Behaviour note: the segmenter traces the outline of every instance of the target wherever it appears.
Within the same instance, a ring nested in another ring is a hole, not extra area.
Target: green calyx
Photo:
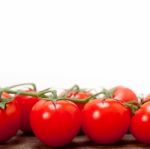
[[[104,88],[102,90],[103,93],[103,97],[104,99],[109,98],[113,98],[114,91],[117,89],[115,87],[110,89],[109,90]]]
[[[69,89],[65,89],[64,93],[63,93],[58,97],[61,98],[66,98],[69,93],[73,91],[74,92],[79,93],[77,92],[81,91],[80,87],[76,84],[74,85],[70,88]]]
[[[132,114],[136,114],[134,113],[139,109],[140,109],[141,106],[138,102],[134,101],[131,101],[123,103],[124,106],[129,108],[130,109],[131,109]]]
[[[7,104],[8,103],[12,101],[14,99],[12,98],[6,98],[8,99],[2,98],[0,102],[0,107],[1,109],[5,109]]]

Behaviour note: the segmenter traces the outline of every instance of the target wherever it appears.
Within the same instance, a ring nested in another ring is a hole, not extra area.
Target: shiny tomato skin
[[[30,120],[33,131],[37,137],[38,138],[45,144],[52,147],[58,147],[63,146],[71,142],[72,140],[77,134],[80,128],[81,124],[81,113],[77,105],[71,102],[63,100],[57,101],[54,103],[51,101],[41,100],[35,104],[32,109],[30,117]]]
[[[23,132],[28,133],[32,133],[32,130],[30,124],[30,113],[32,108],[35,103],[39,101],[39,98],[35,97],[21,95],[17,95],[15,98],[15,99],[19,104],[21,108],[21,123],[20,128]]]
[[[130,129],[131,132],[136,139],[137,140],[144,143],[150,144],[150,102],[146,102],[146,103],[142,105],[140,109],[136,111],[136,112],[132,119]]]
[[[130,124],[130,114],[129,110],[124,107],[120,102],[112,100],[108,100],[102,101],[100,99],[96,99],[92,101],[91,101],[85,105],[85,106],[82,112],[82,126],[85,133],[93,142],[106,145],[115,143],[119,141],[124,136],[128,129]]]
[[[83,98],[83,100],[93,95],[91,94],[93,93],[91,93],[87,91],[83,91],[75,92],[77,91],[72,91],[68,93],[67,98],[71,98],[80,99],[82,100]],[[82,108],[83,109],[85,104],[83,103],[76,103],[76,104],[79,108],[82,112]]]
[[[6,108],[4,109],[0,108],[0,143],[3,143],[7,141],[14,136],[15,136],[20,127],[21,115],[21,110],[18,104],[15,100],[12,101],[6,104]]]
[[[122,102],[124,102],[137,101],[138,103],[138,98],[134,92],[130,89],[126,87],[120,86],[116,87],[116,88],[113,94],[113,98],[118,100]]]

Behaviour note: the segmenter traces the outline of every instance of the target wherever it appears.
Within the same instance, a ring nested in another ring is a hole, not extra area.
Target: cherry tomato
[[[3,108],[0,108],[0,143],[3,143],[7,141],[11,138],[16,135],[17,131],[19,130],[21,118],[21,112],[20,108],[18,104],[15,100],[12,101],[6,104],[6,106],[3,110]]]
[[[54,147],[58,147],[63,146],[71,142],[72,140],[77,134],[80,128],[81,122],[81,113],[79,109],[76,104],[73,103],[68,101],[62,100],[57,101],[53,102],[51,101],[41,100],[35,104],[32,109],[30,117],[31,125],[34,132],[37,137],[38,138],[44,143],[49,146]]]
[[[145,143],[149,143],[150,145],[150,102],[146,102],[146,103],[142,105],[140,109],[136,111],[136,112],[132,119],[131,123],[130,130],[133,135],[137,140],[142,142]]]
[[[138,103],[138,99],[135,93],[130,89],[122,86],[117,86],[119,87],[116,87],[115,91],[113,93],[113,98],[118,100],[122,102],[124,102],[137,101]]]
[[[39,98],[30,96],[21,95],[17,95],[15,98],[16,101],[20,104],[21,110],[21,123],[20,128],[23,132],[28,133],[32,133],[32,130],[30,124],[30,113],[32,108],[35,103],[39,101]]]
[[[87,91],[77,91],[79,92],[74,91],[70,91],[67,96],[67,98],[71,98],[80,99],[82,100],[83,98],[83,100],[93,95],[91,94],[93,93],[91,93]],[[83,109],[85,104],[83,103],[76,103],[80,110],[82,110]]]
[[[129,127],[130,123],[130,113],[128,109],[124,107],[121,103],[112,99],[107,100],[103,101],[99,99],[95,99],[86,104],[82,112],[82,120],[83,126],[82,126],[85,133],[90,139],[96,143],[101,144],[111,144],[115,143],[121,139],[127,131]]]

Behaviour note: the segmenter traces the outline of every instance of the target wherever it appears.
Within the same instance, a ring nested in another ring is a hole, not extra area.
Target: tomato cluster
[[[42,142],[47,145],[53,147],[58,147],[66,145],[70,143],[73,138],[77,136],[79,131],[82,129],[85,135],[92,141],[99,144],[106,145],[115,143],[121,140],[122,138],[128,131],[139,141],[150,144],[150,101],[149,95],[142,99],[139,99],[135,93],[130,89],[126,87],[120,86],[115,87],[109,90],[105,89],[97,93],[93,93],[89,90],[81,89],[76,85],[69,89],[64,91],[59,95],[57,95],[56,91],[49,88],[41,91],[37,91],[35,85],[30,83],[31,84],[23,84],[2,88],[0,90],[0,143],[6,142],[15,135],[20,130],[25,133],[34,133],[37,138]],[[28,88],[24,90],[20,88],[25,85],[31,85],[33,88]],[[19,89],[16,89],[17,86]]]

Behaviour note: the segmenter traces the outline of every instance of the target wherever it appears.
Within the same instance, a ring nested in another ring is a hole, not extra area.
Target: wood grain
[[[126,135],[121,141],[116,144],[109,146],[103,146],[92,143],[87,137],[83,136],[79,136],[74,139],[71,144],[68,145],[62,148],[63,149],[100,149],[104,148],[108,149],[128,149],[126,148],[133,149],[139,149],[150,148],[150,145],[146,145],[146,144],[139,143],[130,135]],[[33,136],[28,136],[20,135],[13,138],[8,142],[6,144],[2,144],[0,145],[0,149],[49,149],[51,148],[47,146],[40,142],[37,138]]]

